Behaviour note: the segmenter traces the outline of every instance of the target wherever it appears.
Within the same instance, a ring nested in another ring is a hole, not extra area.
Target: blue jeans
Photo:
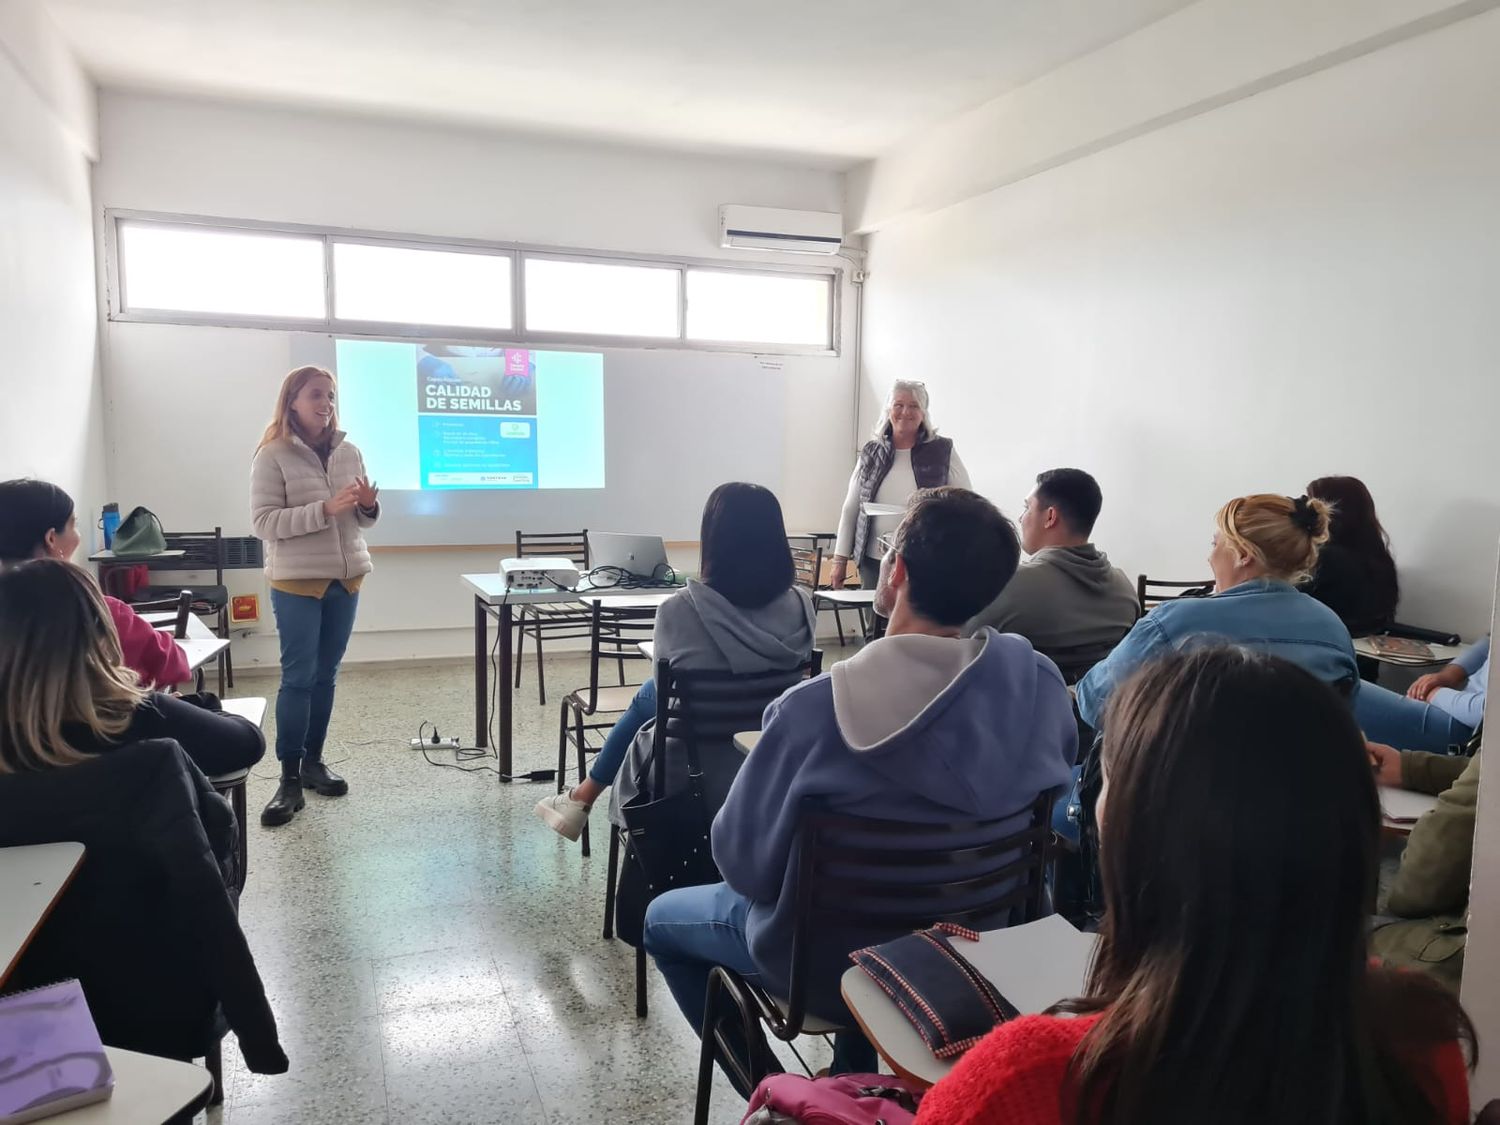
[[[722,883],[671,890],[651,901],[646,913],[643,943],[659,969],[682,1013],[701,1036],[703,1030],[709,975],[716,964],[724,966],[754,985],[761,983],[760,972],[749,951],[745,925],[751,901]],[[853,1030],[836,1034],[831,1074],[873,1072],[878,1064],[876,1052],[860,1032]]]
[[[1472,736],[1473,730],[1440,708],[1399,694],[1375,684],[1362,683],[1355,699],[1355,716],[1368,738],[1403,749],[1447,753],[1450,747],[1463,744]]]
[[[654,678],[641,685],[629,707],[616,721],[589,771],[589,778],[605,788],[613,783],[624,761],[633,740],[644,724],[655,716],[657,701]]]
[[[276,757],[283,763],[299,762],[304,756],[317,760],[321,758],[334,700],[337,673],[351,634],[359,596],[348,592],[341,582],[334,581],[321,599],[272,589],[271,599],[280,641],[281,681],[276,703]]]

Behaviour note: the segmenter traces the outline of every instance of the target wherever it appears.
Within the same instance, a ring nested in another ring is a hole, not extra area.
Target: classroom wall
[[[913,183],[908,145],[892,150],[894,184],[877,163],[851,177],[851,215],[877,230],[869,239],[863,419],[872,418],[881,391],[898,375],[927,380],[937,421],[955,439],[978,486],[1014,515],[1039,469],[1076,463],[1099,476],[1107,499],[1096,540],[1126,572],[1192,579],[1205,576],[1212,515],[1222,501],[1248,491],[1299,493],[1313,476],[1354,473],[1371,485],[1402,573],[1402,619],[1477,635],[1489,627],[1500,504],[1500,447],[1492,436],[1500,401],[1494,358],[1500,353],[1500,225],[1494,218],[1500,183],[1500,15],[1491,4],[1465,4],[1459,14],[1404,24],[1406,34],[1344,52],[1324,41],[1278,57],[1275,83],[1234,78],[1243,96],[1193,103],[1203,90],[1184,91],[1180,114],[1157,105],[1142,131],[1070,157],[1073,133],[1033,149],[1054,154],[1050,167],[953,203],[945,183]],[[1109,48],[1090,91],[1085,63],[1069,77],[1068,99],[1131,100]],[[1154,57],[1149,27],[1129,47],[1131,68],[1144,84],[1172,61],[1180,35],[1169,17]],[[1233,59],[1209,27],[1199,26],[1203,56]],[[982,184],[995,174],[993,152],[971,147]],[[1431,12],[1437,4],[1370,4],[1369,11]],[[1307,27],[1285,22],[1283,39],[1296,39]],[[964,163],[958,151],[943,152],[949,171]]]
[[[102,156],[95,180],[98,206],[643,253],[755,261],[717,248],[717,205],[726,201],[828,211],[842,208],[842,176],[825,170],[465,131],[356,117],[108,92],[101,99]],[[247,534],[246,466],[282,374],[320,342],[318,337],[260,330],[110,323],[105,326],[110,447],[116,467],[111,485],[124,503],[149,501],[170,526],[222,524],[231,533]],[[611,479],[640,460],[663,457],[662,433],[677,432],[690,447],[720,426],[738,426],[736,440],[763,440],[780,452],[761,476],[780,491],[790,525],[827,525],[837,514],[852,457],[852,302],[845,293],[843,354],[837,357],[757,357],[606,349],[606,372],[629,386],[634,441],[610,441]],[[460,655],[469,650],[472,608],[456,578],[463,571],[495,569],[497,550],[377,553],[378,578],[366,585],[351,660]],[[754,380],[764,388],[765,410],[726,415],[714,379]],[[690,463],[649,476],[638,485],[706,493],[718,480],[698,479]],[[236,664],[275,661],[268,608],[265,621],[236,653]],[[513,533],[498,493],[495,525],[479,542],[502,542]],[[696,539],[696,521],[678,519],[666,538]],[[264,589],[258,576],[235,575],[236,590]]]
[[[0,377],[4,406],[0,411],[0,479],[31,475],[57,482],[74,496],[84,534],[83,552],[93,546],[91,528],[104,494],[105,473],[92,222],[90,211],[90,159],[95,139],[94,90],[39,6],[26,1],[0,6],[0,243],[0,338],[6,342],[7,362]]]

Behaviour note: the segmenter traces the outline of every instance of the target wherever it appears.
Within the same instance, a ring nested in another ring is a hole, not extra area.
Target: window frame
[[[111,208],[104,209],[105,272],[107,319],[111,322],[268,329],[360,338],[433,340],[510,346],[574,346],[581,348],[665,349],[762,355],[840,356],[842,348],[842,266],[764,262],[742,265],[726,259],[651,255],[461,238],[431,237],[356,229]],[[317,319],[132,309],[126,303],[119,233],[120,223],[147,223],[182,229],[202,229],[312,237],[322,239],[326,317]],[[510,259],[511,329],[499,330],[337,318],[333,246],[337,242],[501,256]],[[677,270],[676,337],[620,336],[526,330],[524,261],[525,257]],[[724,341],[693,341],[686,338],[686,272],[691,269],[776,276],[816,277],[829,283],[828,338],[825,346]]]

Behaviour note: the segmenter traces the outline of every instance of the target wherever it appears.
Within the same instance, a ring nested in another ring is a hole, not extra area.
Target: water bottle
[[[112,549],[113,540],[120,523],[119,503],[111,502],[104,505],[99,526],[103,529],[104,546],[106,550]]]

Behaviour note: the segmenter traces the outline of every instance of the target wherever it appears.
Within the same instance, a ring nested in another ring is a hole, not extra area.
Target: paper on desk
[[[1438,798],[1431,795],[1398,788],[1381,787],[1379,791],[1382,808],[1386,819],[1400,823],[1413,823],[1437,804]]]
[[[863,515],[872,517],[893,516],[901,516],[905,514],[906,508],[900,505],[880,504],[872,502],[866,502],[861,505],[861,511]]]
[[[954,946],[1023,1014],[1041,1013],[1060,1000],[1082,995],[1097,936],[1078,931],[1063,916],[1054,914],[1037,921],[984,933],[977,944],[955,939]]]

